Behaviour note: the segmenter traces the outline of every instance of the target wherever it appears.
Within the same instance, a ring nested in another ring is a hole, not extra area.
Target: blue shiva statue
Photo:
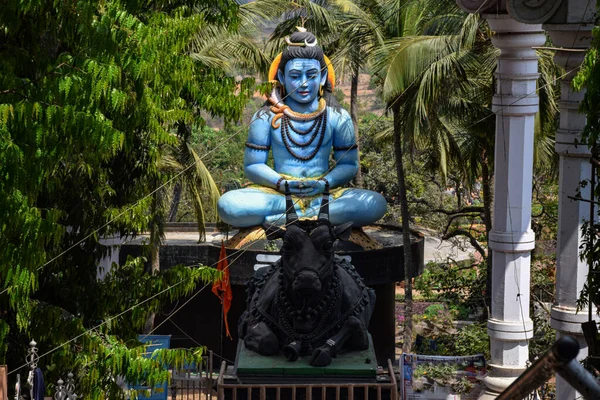
[[[323,191],[327,182],[330,188],[330,220],[333,225],[340,225],[351,221],[356,228],[375,222],[383,216],[386,210],[386,200],[378,193],[361,189],[342,187],[352,180],[358,169],[357,147],[351,117],[338,103],[332,94],[335,77],[331,64],[318,45],[314,35],[300,27],[299,31],[286,38],[288,46],[274,61],[269,72],[269,79],[274,82],[274,88],[265,106],[254,115],[249,129],[244,158],[245,174],[255,184],[249,187],[225,193],[218,202],[218,212],[223,221],[235,227],[250,227],[267,223],[281,225],[285,223],[286,207],[284,188],[286,180],[293,196],[297,214],[301,220],[318,216]],[[273,153],[274,167],[267,165],[269,150]],[[332,168],[329,160],[333,150]]]

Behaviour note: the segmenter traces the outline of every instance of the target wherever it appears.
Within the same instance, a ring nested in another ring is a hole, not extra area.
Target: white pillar
[[[583,51],[578,52],[568,50],[585,50],[590,46],[593,23],[581,25],[581,21],[593,21],[593,15],[584,18],[582,9],[578,15],[567,15],[572,23],[543,25],[550,35],[555,47],[565,48],[556,52],[555,59],[556,63],[564,67],[566,72],[572,71],[561,80],[560,122],[556,137],[555,148],[560,157],[559,184],[559,195],[556,285],[555,303],[552,308],[551,317],[551,325],[557,332],[557,338],[569,334],[577,339],[581,348],[578,358],[580,361],[588,355],[588,347],[582,333],[581,324],[588,320],[588,308],[577,312],[576,303],[588,273],[587,263],[580,260],[579,254],[582,241],[582,221],[590,218],[588,203],[571,200],[569,196],[575,196],[581,181],[589,179],[591,170],[589,160],[591,155],[588,146],[581,145],[581,134],[586,124],[586,117],[577,111],[586,91],[574,92],[572,88],[572,80],[585,55]],[[581,396],[557,374],[557,399],[574,400]],[[589,186],[581,190],[582,197],[589,199],[590,191]],[[589,7],[589,12],[595,11],[595,3]]]
[[[496,75],[497,87],[492,106],[496,119],[493,228],[489,236],[489,247],[493,250],[492,293],[492,313],[488,323],[488,332],[491,342],[491,371],[484,380],[486,391],[481,398],[488,399],[494,398],[525,370],[528,359],[528,341],[533,335],[533,324],[529,316],[530,294],[530,253],[535,244],[535,236],[531,228],[531,212],[534,121],[538,108],[538,97],[536,91],[538,72],[538,56],[532,47],[544,45],[545,39],[541,24],[531,25],[518,22],[506,14],[484,15],[494,33],[492,40],[493,45],[500,50]]]

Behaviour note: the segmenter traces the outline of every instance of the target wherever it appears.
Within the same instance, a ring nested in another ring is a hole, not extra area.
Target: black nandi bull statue
[[[339,239],[348,240],[352,223],[334,227],[329,221],[328,186],[323,194],[318,220],[298,220],[286,182],[286,229],[270,225],[265,227],[268,239],[283,238],[282,258],[271,267],[259,270],[248,285],[248,307],[241,317],[239,324],[239,335],[247,348],[265,356],[277,355],[281,348],[288,361],[296,361],[299,356],[310,355],[310,364],[317,367],[327,366],[340,350],[363,350],[369,347],[367,328],[374,308],[375,292],[367,287],[350,263],[334,255],[334,242]]]

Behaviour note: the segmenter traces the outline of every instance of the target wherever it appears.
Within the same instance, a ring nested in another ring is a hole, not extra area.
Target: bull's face
[[[328,288],[333,272],[333,244],[338,238],[347,239],[352,223],[348,223],[337,227],[332,227],[329,221],[328,212],[328,189],[324,193],[319,216],[317,221],[298,221],[286,183],[286,202],[287,214],[286,223],[287,229],[271,226],[267,227],[267,238],[283,237],[282,255],[283,269],[283,285],[289,296],[297,305],[308,304],[319,301],[322,293]]]
[[[285,233],[283,240],[282,254],[284,269],[284,282],[287,288],[291,289],[296,296],[308,297],[318,295],[327,285],[332,275],[333,243],[336,239],[331,228],[328,224],[294,224],[289,226]]]

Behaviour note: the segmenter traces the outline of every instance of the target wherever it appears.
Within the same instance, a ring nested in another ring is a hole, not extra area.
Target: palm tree
[[[190,55],[195,61],[207,67],[226,71],[233,74],[239,70],[252,72],[264,71],[268,68],[269,60],[265,53],[251,38],[259,31],[255,22],[257,16],[252,3],[240,6],[239,14],[241,22],[238,28],[234,31],[223,25],[208,25],[198,33],[191,44]],[[172,188],[173,192],[168,214],[168,222],[174,222],[183,190],[191,195],[198,225],[199,242],[205,241],[205,208],[202,202],[202,198],[208,198],[213,208],[219,196],[219,191],[210,174],[192,144],[192,131],[191,126],[182,123],[179,127],[177,136],[178,144],[168,152],[166,162],[175,174],[183,170],[182,176],[183,182],[176,181]],[[193,164],[193,168],[185,168]]]
[[[491,230],[492,208],[491,182],[493,170],[495,120],[491,108],[491,102],[494,91],[493,73],[496,67],[497,51],[491,44],[491,33],[485,21],[475,14],[467,15],[458,9],[455,2],[423,0],[419,5],[426,11],[421,19],[415,21],[415,35],[391,39],[376,51],[375,71],[382,77],[383,96],[388,102],[400,100],[393,116],[401,120],[395,126],[395,136],[403,139],[395,145],[411,146],[425,153],[429,159],[429,167],[440,170],[445,177],[448,170],[458,171],[466,187],[470,187],[480,176],[482,180],[483,198],[482,218],[487,234]],[[541,104],[536,133],[537,165],[549,164],[553,140],[550,136],[557,111],[553,82],[556,69],[549,53],[541,51],[540,64]],[[465,235],[480,252],[485,253],[468,230],[456,230],[451,233],[446,232],[445,238],[460,235]],[[488,268],[487,295],[491,294],[491,252],[488,252],[487,264]]]
[[[380,49],[386,46],[387,40],[404,36],[414,32],[416,21],[420,21],[424,10],[419,7],[418,2],[407,0],[387,0],[361,1],[337,0],[333,2],[344,14],[339,38],[336,43],[338,50],[333,56],[339,70],[349,73],[352,77],[351,100],[355,102],[354,108],[351,102],[351,116],[356,120],[357,106],[356,108],[358,75],[362,69],[371,68],[372,61]],[[402,222],[405,282],[405,325],[403,343],[403,352],[410,352],[412,343],[412,258],[409,222],[410,218],[406,193],[406,187],[403,162],[403,150],[400,136],[394,134],[394,150],[395,154]],[[395,99],[384,98],[388,104],[387,109],[392,111],[394,117],[393,132],[400,132],[402,121],[398,116],[402,104]],[[355,122],[355,132],[358,141],[357,125]]]

